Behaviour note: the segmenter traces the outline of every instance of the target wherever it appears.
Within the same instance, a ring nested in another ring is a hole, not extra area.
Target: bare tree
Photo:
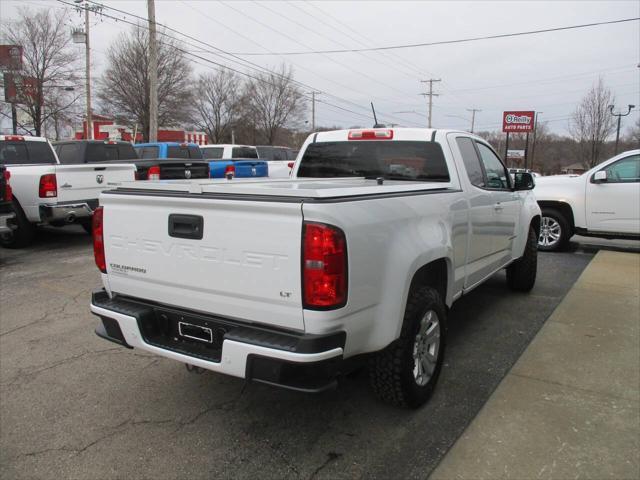
[[[592,87],[575,110],[569,127],[570,133],[579,146],[583,165],[588,169],[598,164],[602,155],[605,141],[615,131],[615,121],[609,110],[609,105],[613,105],[615,100],[611,91],[604,84],[603,79],[599,78],[598,82]]]
[[[198,128],[206,132],[211,143],[223,143],[228,140],[231,130],[241,115],[243,99],[242,91],[243,87],[242,82],[238,75],[231,71],[223,70],[215,73],[201,74],[198,80],[194,102],[195,116],[195,123]]]
[[[77,87],[77,56],[71,47],[71,35],[65,23],[69,11],[56,11],[48,9],[34,11],[20,7],[18,19],[7,25],[6,38],[9,42],[23,47],[23,67],[17,77],[32,77],[35,81],[35,85],[20,97],[18,108],[25,111],[32,121],[35,135],[40,137],[45,122],[51,117],[60,114],[71,107],[82,96],[82,91],[68,96],[63,89]]]
[[[279,131],[286,126],[300,120],[305,108],[305,101],[303,93],[295,84],[293,80],[293,71],[282,64],[277,71],[259,74],[256,79],[249,80],[246,90],[248,117],[256,124],[266,143],[271,144],[275,142]]]
[[[107,65],[103,75],[98,84],[98,97],[107,112],[127,118],[131,125],[140,125],[144,139],[148,141],[150,120],[149,101],[149,68],[148,51],[149,47],[148,30],[139,26],[133,28],[130,33],[115,41],[109,48],[107,55]],[[191,112],[192,91],[191,84],[191,67],[175,39],[160,33],[158,37],[158,126],[174,126],[189,120]]]

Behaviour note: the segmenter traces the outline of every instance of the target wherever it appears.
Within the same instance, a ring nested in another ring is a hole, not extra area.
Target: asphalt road
[[[485,402],[593,256],[591,250],[539,255],[538,284],[530,294],[516,294],[508,290],[502,273],[456,303],[450,314],[450,332],[446,363],[436,392],[429,404],[417,411],[401,410],[378,402],[368,390],[366,372],[344,379],[337,390],[314,396],[276,389],[210,373],[196,375],[188,373],[182,364],[123,348],[99,339],[92,332],[98,320],[88,312],[91,290],[99,286],[99,276],[93,262],[90,240],[79,228],[45,230],[32,248],[20,251],[0,250],[0,478],[229,478],[426,478]]]

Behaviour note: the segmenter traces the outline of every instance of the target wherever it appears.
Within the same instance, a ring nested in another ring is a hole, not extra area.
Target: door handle
[[[505,208],[499,203],[498,203],[494,205],[494,210],[498,212],[502,211]]]

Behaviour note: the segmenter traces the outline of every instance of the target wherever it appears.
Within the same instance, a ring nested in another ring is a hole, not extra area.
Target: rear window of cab
[[[381,177],[392,180],[404,180],[448,182],[450,178],[444,154],[439,143],[427,141],[407,141],[361,140],[355,141],[321,142],[309,144],[301,160],[297,176],[302,177],[330,178],[335,177],[361,177],[374,178]]]

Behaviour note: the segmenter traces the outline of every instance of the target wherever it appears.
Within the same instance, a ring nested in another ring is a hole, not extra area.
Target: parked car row
[[[81,224],[89,233],[92,214],[98,205],[98,197],[103,190],[115,187],[123,182],[138,180],[185,180],[213,178],[225,178],[268,177],[270,164],[277,176],[288,177],[292,164],[288,160],[259,160],[257,147],[238,145],[214,145],[201,147],[192,143],[162,142],[133,145],[124,141],[81,140],[59,141],[52,144],[42,137],[14,135],[0,135],[0,165],[2,165],[2,203],[0,207],[0,245],[11,248],[24,247],[32,242],[37,225],[62,226],[73,223]]]

